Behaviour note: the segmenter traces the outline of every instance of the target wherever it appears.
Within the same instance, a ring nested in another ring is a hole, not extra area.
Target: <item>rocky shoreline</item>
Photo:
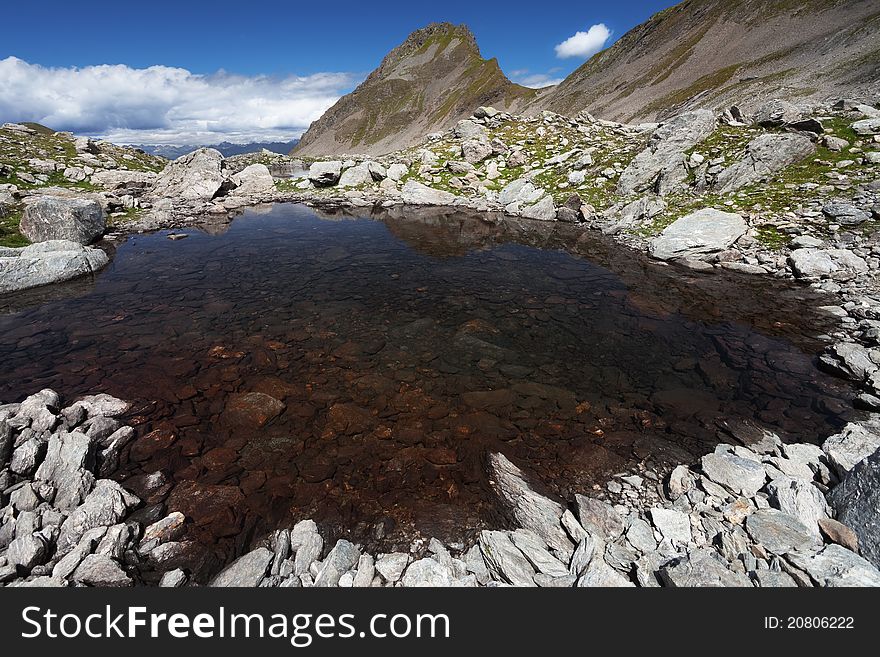
[[[63,408],[57,394],[44,390],[21,403],[0,407],[0,503],[0,580],[6,585],[142,585],[145,567],[164,585],[204,584],[262,586],[498,585],[581,586],[880,586],[878,491],[880,429],[874,416],[827,439],[824,444],[786,444],[758,426],[730,426],[726,441],[696,464],[682,464],[670,473],[622,472],[602,490],[561,503],[541,496],[518,468],[499,453],[490,456],[491,482],[510,527],[481,533],[475,546],[415,543],[407,554],[369,555],[343,537],[332,545],[310,519],[271,535],[208,582],[192,582],[189,573],[170,567],[186,517],[175,509],[152,510],[146,518],[138,497],[105,478],[134,432],[117,421],[127,403],[104,396],[86,398]],[[843,145],[821,127],[828,107],[808,112],[779,102],[753,120],[769,132],[749,138],[735,159],[699,146],[716,127],[716,117],[696,111],[662,126],[625,126],[583,116],[573,119],[550,114],[523,120],[485,108],[444,135],[433,135],[424,147],[383,159],[313,162],[298,182],[280,185],[273,176],[290,161],[261,163],[200,150],[137,182],[119,171],[105,175],[106,195],[122,194],[144,212],[116,233],[185,227],[259,203],[298,202],[325,207],[454,206],[551,221],[577,222],[670,264],[700,270],[724,269],[800,280],[840,300],[825,310],[841,319],[819,366],[859,387],[857,407],[880,411],[880,297],[877,293],[880,247],[869,226],[879,216],[880,196],[876,170],[880,125],[872,107],[845,101],[841,110],[859,119],[862,141]],[[815,146],[850,153],[821,174],[831,182],[785,182],[792,199],[783,208],[749,209],[740,189],[766,181],[814,152]],[[68,244],[47,241],[16,253],[0,252],[0,262],[13,267],[34,252],[85,252],[91,235]],[[570,148],[569,129],[628,153],[632,161],[602,162],[602,149]],[[552,141],[540,162],[531,163],[523,127]],[[621,200],[599,211],[582,196],[605,190]],[[517,175],[494,191],[486,186],[505,169]],[[669,213],[675,218],[661,230],[644,231]],[[737,128],[743,118],[730,111],[721,123]],[[770,230],[783,246],[760,240]],[[861,172],[853,183],[846,172],[857,166]],[[492,135],[508,129],[508,143]],[[548,179],[548,171],[565,171],[561,178]],[[581,184],[595,175],[598,187]],[[41,239],[68,239],[48,232]]]
[[[107,477],[136,436],[136,430],[120,422],[130,405],[105,394],[86,396],[64,407],[56,392],[44,389],[19,403],[0,406],[0,584],[7,586],[131,586],[140,584],[285,587],[454,586],[763,586],[880,586],[880,516],[877,509],[880,474],[880,425],[851,424],[820,447],[811,443],[785,444],[775,435],[752,424],[728,425],[729,439],[697,463],[679,465],[663,478],[652,472],[621,473],[603,491],[577,496],[563,504],[545,497],[518,467],[498,452],[489,456],[489,479],[508,527],[482,531],[474,545],[446,545],[435,539],[414,541],[409,552],[371,555],[344,537],[331,544],[311,519],[272,533],[207,581],[194,581],[191,573],[173,564],[186,547],[180,541],[189,519],[179,510],[146,502]]]

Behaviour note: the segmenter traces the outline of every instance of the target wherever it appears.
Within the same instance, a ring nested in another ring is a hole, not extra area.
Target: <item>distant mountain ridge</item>
[[[218,150],[224,157],[259,152],[264,149],[275,153],[286,154],[300,141],[295,139],[287,142],[254,142],[243,144],[236,144],[224,141],[218,144],[206,145],[134,145],[133,148],[138,148],[149,154],[161,156],[173,160],[201,148],[212,148]]]
[[[512,83],[502,72],[496,59],[483,59],[474,36],[466,26],[447,23],[435,23],[413,33],[399,46],[391,51],[361,85],[351,93],[343,97],[309,128],[291,154],[315,156],[343,153],[382,154],[412,145],[429,133],[442,130],[470,115],[478,105],[493,105],[500,109],[520,110],[537,96],[537,91]]]
[[[532,106],[532,111],[547,110],[571,116],[584,109],[602,118],[628,122],[655,120],[697,107],[718,109],[743,101],[753,104],[772,97],[793,99],[824,98],[836,94],[878,95],[880,80],[880,2],[873,0],[687,0],[662,11],[624,35],[608,49],[595,55],[554,88],[540,96]]]

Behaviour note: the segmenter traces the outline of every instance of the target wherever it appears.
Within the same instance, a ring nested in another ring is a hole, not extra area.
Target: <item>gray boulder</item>
[[[697,549],[690,552],[687,556],[676,559],[660,568],[659,575],[660,579],[666,586],[680,588],[707,587],[751,587],[752,583],[746,575],[729,570],[713,551],[702,549]]]
[[[0,258],[0,293],[17,291],[64,281],[95,273],[108,264],[109,258],[103,250],[97,248],[85,247],[79,243],[67,240],[53,240],[35,244],[19,249],[10,249],[15,255]]]
[[[880,587],[880,571],[867,560],[839,545],[829,545],[816,554],[806,554],[792,553],[787,555],[787,559],[795,566],[808,573],[810,577],[820,586],[827,587]]]
[[[762,104],[757,110],[753,118],[754,123],[764,128],[780,127],[784,125],[797,122],[803,120],[806,116],[806,112],[801,108],[785,100],[779,99],[772,99]]]
[[[68,433],[63,431],[52,435],[49,440],[46,456],[35,474],[36,481],[50,483],[56,490],[52,505],[67,514],[82,503],[93,487],[95,480],[92,470],[94,466],[94,444],[88,436],[78,432]]]
[[[344,539],[340,539],[324,560],[314,582],[315,587],[333,587],[337,586],[342,575],[357,565],[361,553],[355,545]]]
[[[226,179],[222,154],[214,149],[202,148],[181,157],[168,164],[156,178],[151,194],[152,196],[187,201],[208,201],[215,197],[222,187]]]
[[[708,255],[722,251],[728,248],[747,232],[748,227],[740,215],[707,208],[695,212],[679,219],[665,229],[649,245],[650,254],[657,259],[664,260],[683,258],[700,259]]]
[[[240,557],[227,567],[211,580],[209,587],[256,587],[266,574],[274,556],[272,552],[266,548],[262,547],[251,551]]]
[[[541,538],[561,560],[568,561],[573,551],[574,547],[561,525],[561,518],[565,510],[562,505],[535,492],[527,482],[523,473],[501,453],[494,453],[489,456],[489,471],[494,490],[507,514],[520,527],[531,530]]]
[[[792,251],[789,256],[788,261],[794,275],[799,278],[810,278],[825,277],[840,273],[856,274],[868,271],[868,265],[864,259],[845,249],[831,249],[803,248]]]
[[[434,189],[428,186],[413,180],[409,180],[404,185],[402,189],[402,199],[404,204],[413,205],[448,206],[454,205],[457,196],[449,192]]]
[[[275,189],[274,180],[271,173],[266,165],[257,163],[248,166],[238,173],[232,176],[232,181],[235,185],[234,194],[240,196],[258,195],[269,193]]]
[[[622,535],[625,528],[623,519],[617,511],[607,502],[577,494],[575,498],[579,520],[582,527],[591,533],[597,535],[605,541],[614,541]]]
[[[831,491],[829,500],[836,513],[837,520],[849,527],[856,533],[862,555],[872,562],[876,567],[880,567],[880,451],[876,451],[870,456],[862,460],[847,473],[840,484]]]
[[[794,551],[803,552],[809,552],[821,546],[823,541],[799,520],[793,516],[778,510],[770,508],[758,510],[747,518],[745,522],[746,529],[753,540],[762,545],[771,553],[779,555]]]
[[[6,560],[10,565],[19,567],[27,571],[45,562],[49,557],[50,552],[48,543],[44,537],[38,534],[25,534],[14,539],[9,545],[6,552]]]
[[[693,147],[711,134],[717,125],[713,112],[706,110],[695,110],[678,116],[659,126],[654,132],[645,150],[638,154],[620,176],[618,183],[618,192],[622,194],[651,190],[662,195],[678,187],[686,180],[688,173],[685,163],[685,151]]]
[[[339,182],[342,172],[342,161],[323,161],[313,163],[310,167],[308,176],[309,180],[317,186],[325,187],[334,185]]]
[[[128,509],[136,506],[139,502],[138,498],[122,488],[119,484],[111,480],[102,479],[97,481],[94,488],[88,495],[82,504],[75,509],[62,524],[57,543],[58,555],[63,556],[77,545],[82,537],[88,530],[100,527],[107,527],[117,524],[126,516]]]
[[[541,221],[556,221],[557,217],[557,210],[552,197],[548,194],[542,198],[538,202],[528,206],[523,207],[519,212],[520,215],[526,218]]]
[[[719,173],[713,185],[719,193],[729,193],[755,183],[768,180],[772,175],[788,166],[804,159],[815,152],[815,146],[806,136],[794,134],[766,134],[758,137],[748,144],[745,156],[741,160]]]
[[[88,244],[104,233],[106,225],[106,216],[100,204],[95,200],[46,196],[38,196],[26,199],[20,226],[20,232],[32,242],[42,242],[54,240],[65,240],[81,244]]]
[[[91,554],[85,557],[73,573],[71,577],[74,581],[88,586],[101,587],[123,587],[130,586],[134,583],[117,562],[107,555]]]
[[[854,122],[851,127],[857,134],[864,136],[870,136],[880,134],[880,118],[870,118]]]
[[[369,163],[363,163],[346,169],[341,175],[337,184],[341,187],[356,187],[373,183],[373,176],[370,168]]]
[[[480,550],[487,566],[496,580],[503,581],[516,586],[535,586],[534,580],[535,570],[523,554],[514,544],[506,532],[485,530],[480,533],[479,540]]]
[[[858,225],[867,221],[871,218],[869,214],[858,208],[850,203],[839,201],[832,201],[827,203],[823,206],[822,211],[829,219],[836,223],[844,225]]]
[[[412,563],[407,569],[401,580],[402,585],[406,587],[441,587],[460,586],[466,583],[457,579],[453,571],[449,566],[442,564],[431,558],[423,558]]]
[[[308,572],[311,564],[319,559],[323,549],[323,539],[319,533],[313,520],[305,520],[296,524],[290,534],[290,548],[295,551],[293,575],[299,576]]]
[[[375,560],[375,570],[384,578],[386,582],[393,583],[398,581],[405,570],[410,561],[409,553],[397,553],[382,554]]]
[[[738,494],[748,497],[752,497],[763,487],[766,480],[766,473],[761,463],[755,460],[745,458],[729,452],[716,452],[702,457],[701,464],[704,474],[712,481]]]
[[[824,495],[818,488],[809,481],[795,478],[780,477],[771,481],[767,488],[772,506],[800,520],[816,538],[822,538],[818,524],[820,520],[829,518],[830,511]]]
[[[849,423],[844,427],[843,431],[828,438],[822,446],[823,451],[840,478],[842,478],[860,462],[875,453],[880,447],[880,435],[876,434],[859,424]]]

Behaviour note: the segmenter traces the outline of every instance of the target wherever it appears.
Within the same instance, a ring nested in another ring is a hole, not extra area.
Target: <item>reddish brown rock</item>
[[[859,548],[858,536],[851,528],[836,520],[828,518],[822,518],[818,522],[821,533],[831,542],[842,546],[858,554]]]
[[[370,412],[353,404],[336,403],[332,406],[328,413],[325,435],[341,434],[348,435],[353,435],[367,432],[372,427],[373,417]]]
[[[207,528],[216,536],[234,536],[240,530],[243,517],[245,497],[238,486],[201,484],[194,481],[186,481],[175,486],[167,501],[168,512],[180,511],[198,527]]]
[[[177,433],[171,429],[161,428],[153,431],[139,438],[133,443],[130,451],[130,455],[133,460],[140,462],[147,461],[155,455],[167,449],[177,440]]]
[[[266,425],[281,414],[286,408],[285,404],[276,398],[261,392],[249,392],[245,393],[238,393],[230,395],[223,413],[223,420],[229,427],[250,428],[258,428]]]

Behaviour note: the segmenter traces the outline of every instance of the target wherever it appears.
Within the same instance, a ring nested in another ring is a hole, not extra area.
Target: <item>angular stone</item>
[[[727,249],[746,233],[748,226],[740,215],[711,208],[706,208],[692,213],[675,221],[651,241],[649,249],[653,257],[662,260],[682,258],[698,259]]]
[[[314,582],[314,587],[333,587],[338,585],[340,577],[358,563],[360,552],[355,545],[344,539],[340,539],[324,560]]]
[[[743,574],[731,571],[721,563],[713,551],[698,549],[690,552],[687,556],[673,560],[660,568],[659,575],[661,582],[667,586],[679,588],[704,587],[749,587],[753,586],[748,577]]]
[[[24,534],[15,538],[9,545],[6,552],[6,560],[10,565],[19,567],[27,571],[45,562],[49,557],[49,546],[45,538],[38,534]]]
[[[188,578],[186,574],[182,569],[179,568],[163,574],[159,582],[159,587],[166,588],[175,588],[184,586],[187,582]]]
[[[501,453],[491,453],[488,458],[490,475],[493,488],[507,513],[518,526],[532,531],[540,537],[561,560],[567,561],[573,551],[574,546],[563,529],[560,521],[564,511],[562,505],[535,492],[527,482],[523,473]]]
[[[606,541],[613,541],[622,535],[625,528],[623,520],[618,512],[607,502],[577,494],[575,498],[579,520],[582,527]]]
[[[109,480],[98,480],[94,488],[79,507],[74,510],[62,525],[57,544],[59,555],[64,555],[75,546],[86,532],[97,527],[106,527],[116,524],[126,515],[128,508],[135,506],[139,501],[136,497],[121,488],[116,482]]]
[[[830,511],[824,495],[817,487],[810,482],[799,479],[779,477],[773,480],[768,486],[768,492],[770,496],[770,502],[772,506],[800,520],[816,537],[820,539],[819,521],[829,517]]]
[[[662,124],[654,131],[646,148],[635,157],[620,176],[617,189],[619,193],[624,195],[640,191],[652,190],[662,194],[672,191],[686,180],[688,173],[685,163],[685,152],[707,137],[714,131],[717,124],[713,112],[706,110],[697,110],[679,115]]]
[[[286,408],[285,404],[281,401],[261,392],[248,392],[230,395],[223,414],[224,420],[232,426],[251,429],[264,426],[279,416]]]
[[[251,551],[237,559],[211,580],[209,587],[254,587],[258,585],[267,572],[274,554],[266,548],[261,547]]]
[[[452,193],[440,190],[436,190],[414,180],[408,180],[404,185],[402,191],[402,200],[404,204],[413,205],[446,206],[450,206],[454,205],[457,197]]]
[[[302,522],[309,522],[312,526],[299,524],[291,531],[291,548],[296,551],[294,561],[294,575],[299,576],[309,572],[309,566],[320,558],[323,548],[323,539],[311,520]]]
[[[702,457],[701,466],[704,473],[712,481],[736,493],[748,497],[752,497],[763,487],[766,480],[766,472],[760,463],[750,459],[746,459],[731,453],[712,453]]]
[[[862,555],[876,566],[880,568],[880,449],[867,458],[862,460],[846,474],[840,484],[831,491],[829,500],[836,513],[837,520],[851,528],[857,536]]]
[[[510,538],[514,544],[523,554],[538,572],[554,577],[563,577],[569,574],[567,566],[561,562],[546,549],[546,544],[533,532],[523,529],[518,529],[510,534]]]
[[[357,566],[357,570],[353,581],[352,586],[356,588],[363,588],[370,587],[375,575],[375,562],[373,557],[368,554],[362,554],[359,559]]]
[[[393,583],[397,582],[400,578],[410,561],[409,553],[392,553],[388,554],[383,554],[378,556],[375,563],[375,570],[384,578],[386,582]]]
[[[534,580],[535,570],[522,553],[513,543],[506,532],[485,530],[480,533],[479,540],[480,550],[487,566],[495,579],[507,582],[516,586],[534,586]]]
[[[46,196],[37,196],[27,198],[19,229],[31,242],[44,242],[52,240],[65,240],[83,245],[91,243],[105,231],[106,216],[100,204],[95,200]]]
[[[842,272],[854,274],[868,272],[868,264],[864,259],[845,249],[831,249],[801,248],[793,251],[789,254],[788,261],[794,275],[799,278],[819,278]]]
[[[819,526],[822,534],[828,541],[842,546],[849,550],[858,554],[860,551],[858,537],[854,530],[839,521],[829,518],[823,518],[818,521]]]
[[[840,478],[844,478],[854,466],[880,449],[880,435],[873,433],[863,426],[855,423],[849,423],[844,427],[843,431],[827,438],[822,448],[828,459]]]
[[[69,280],[95,273],[108,264],[109,258],[105,252],[98,248],[85,247],[69,240],[54,240],[39,243],[20,249],[16,249],[14,257],[0,257],[0,292],[12,292]]]
[[[74,581],[88,586],[101,587],[125,587],[130,586],[134,583],[117,562],[105,555],[91,554],[85,557],[73,573],[71,577]]]
[[[798,568],[806,572],[819,586],[828,587],[880,587],[880,571],[867,560],[839,545],[828,545],[818,553],[812,555],[793,553],[788,554],[786,558]]]
[[[812,155],[816,148],[809,138],[796,134],[762,134],[749,143],[743,159],[719,173],[713,186],[722,194],[731,193],[749,185],[768,180],[777,172]]]
[[[667,539],[678,545],[688,545],[691,541],[691,529],[689,516],[681,511],[656,507],[650,510],[651,519],[654,525],[658,529],[665,539]]]
[[[814,533],[799,520],[793,516],[776,509],[760,509],[748,517],[745,522],[746,529],[753,540],[763,546],[771,553],[781,555],[792,551],[807,552],[815,549],[821,546],[822,542]]]
[[[248,166],[238,173],[232,176],[232,181],[235,185],[234,194],[240,196],[259,195],[271,192],[275,190],[274,180],[269,169],[265,164],[256,163]]]
[[[149,552],[159,545],[180,538],[184,531],[185,517],[182,513],[176,511],[169,514],[162,519],[150,525],[145,528],[138,547],[138,552],[145,554]]]
[[[406,587],[446,587],[459,585],[451,568],[430,558],[423,558],[409,565],[401,580],[402,585]]]
[[[214,149],[202,148],[185,155],[169,163],[157,177],[149,195],[155,197],[169,198],[175,201],[208,201],[214,198],[220,191],[225,181],[224,159],[221,153]]]
[[[95,478],[92,472],[94,465],[94,445],[92,439],[81,433],[58,432],[50,437],[46,456],[34,476],[37,481],[49,483],[56,489],[53,505],[61,511],[69,512],[81,504],[93,487]]]

